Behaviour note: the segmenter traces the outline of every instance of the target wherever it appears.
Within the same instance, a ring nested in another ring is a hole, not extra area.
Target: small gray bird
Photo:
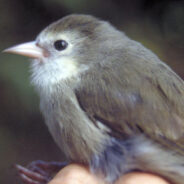
[[[136,170],[158,174],[174,184],[184,184],[184,84],[183,80],[154,54],[139,43],[130,39],[122,32],[115,28],[107,22],[88,15],[69,15],[53,23],[43,30],[38,36],[35,41],[18,45],[5,50],[5,51],[28,56],[34,58],[31,63],[31,80],[40,96],[40,105],[46,124],[54,139],[70,161],[77,163],[81,163],[89,166],[92,172],[102,175],[108,182],[113,183],[119,177],[125,173]]]

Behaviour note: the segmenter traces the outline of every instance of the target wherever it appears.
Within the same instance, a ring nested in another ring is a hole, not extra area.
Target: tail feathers
[[[163,177],[173,184],[184,184],[184,156],[178,152],[172,151],[151,140],[146,137],[142,136],[137,136],[131,139],[123,140],[119,140],[115,138],[111,138],[107,144],[105,150],[97,155],[94,155],[91,161],[90,165],[92,172],[94,172],[104,176],[109,183],[112,183],[125,173],[137,170],[140,171],[153,173],[159,175]]]
[[[170,149],[167,149],[164,147],[143,137],[139,137],[141,138],[135,140],[134,145],[134,149],[136,164],[139,169],[146,172],[149,172],[157,174],[165,178],[169,181],[174,184],[183,184],[184,182],[184,155]]]

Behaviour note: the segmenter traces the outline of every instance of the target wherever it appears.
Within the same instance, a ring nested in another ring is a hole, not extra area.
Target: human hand
[[[50,184],[107,184],[104,180],[90,173],[89,169],[81,165],[75,164],[71,164],[62,169],[49,183]],[[146,173],[136,172],[132,172],[121,177],[114,183],[117,184],[169,184],[167,181],[163,179],[158,176],[152,174]]]

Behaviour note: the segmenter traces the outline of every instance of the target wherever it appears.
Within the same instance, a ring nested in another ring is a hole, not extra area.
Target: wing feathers
[[[111,129],[115,136],[125,136],[143,132],[156,140],[161,137],[165,140],[168,140],[162,142],[170,142],[175,144],[179,144],[184,141],[184,84],[182,80],[168,67],[162,63],[150,63],[146,61],[137,61],[132,64],[127,62],[123,63],[116,63],[108,68],[108,70],[101,68],[97,71],[96,69],[89,71],[81,77],[81,85],[76,90],[76,95],[81,107],[93,121],[99,121]],[[141,71],[139,67],[143,67]]]

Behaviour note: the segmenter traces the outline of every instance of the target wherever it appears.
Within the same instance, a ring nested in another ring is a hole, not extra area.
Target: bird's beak
[[[36,41],[32,41],[30,42],[29,42],[21,44],[20,44],[6,49],[2,52],[13,53],[26,56],[33,58],[40,59],[44,57],[45,57],[45,50],[42,48],[38,46],[37,47]]]

